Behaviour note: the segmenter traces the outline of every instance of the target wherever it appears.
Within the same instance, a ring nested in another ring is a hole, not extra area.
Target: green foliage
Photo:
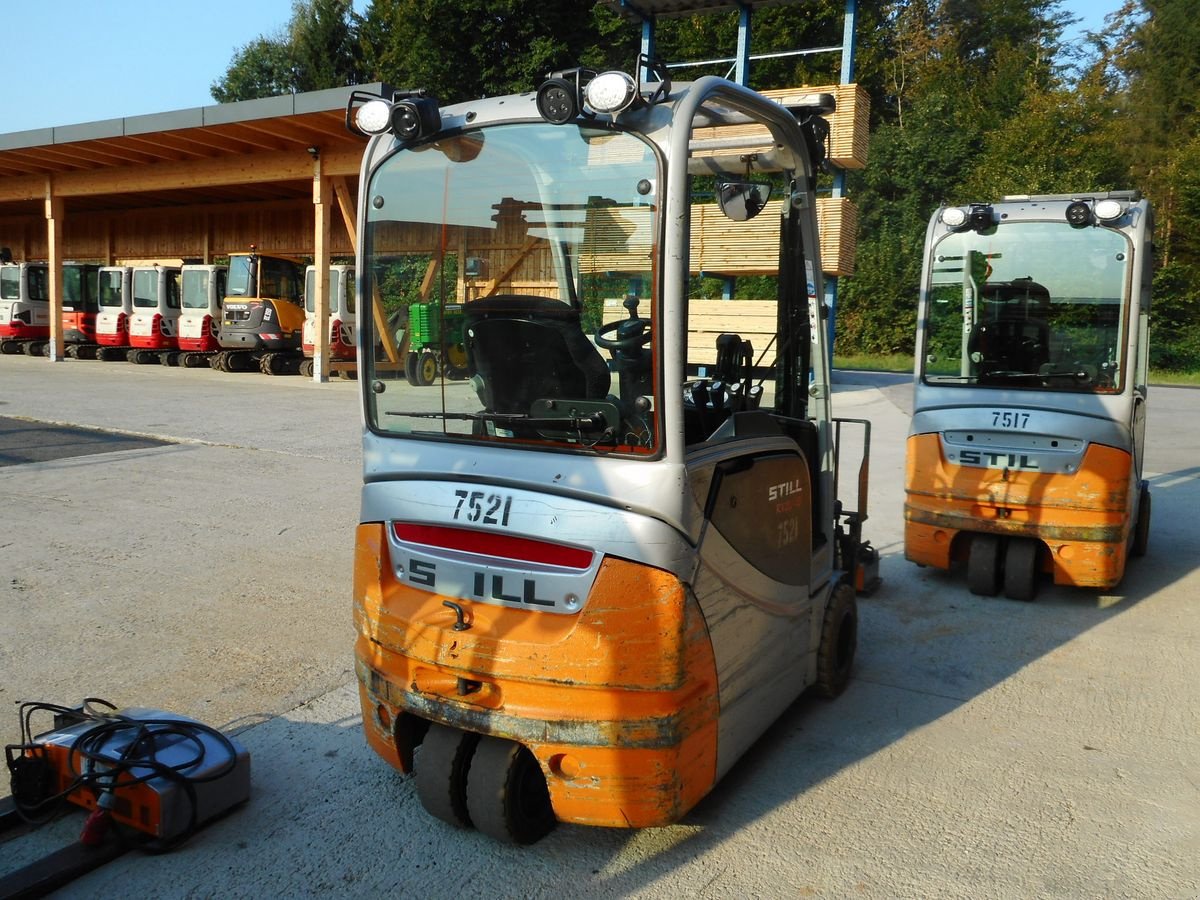
[[[292,19],[282,32],[274,37],[260,36],[238,49],[225,74],[211,85],[211,95],[221,103],[349,85],[362,81],[359,59],[360,52],[351,0],[294,0]]]
[[[856,273],[839,281],[838,351],[911,354],[925,224],[940,204],[986,200],[1005,194],[1141,189],[1155,205],[1160,270],[1155,281],[1153,363],[1161,368],[1200,368],[1200,120],[1200,21],[1194,0],[1128,0],[1084,46],[1063,46],[1063,33],[1071,19],[1058,0],[859,0],[855,78],[872,97],[870,165],[849,177],[849,195],[860,212]],[[576,66],[630,69],[641,44],[639,27],[595,0],[372,0],[358,16],[348,0],[296,0],[290,22],[276,36],[260,36],[241,47],[212,91],[219,102],[368,81],[427,89],[445,103],[532,89],[548,71]],[[844,0],[811,0],[755,9],[750,37],[755,55],[840,45]],[[658,20],[657,55],[672,62],[733,57],[737,43],[738,15],[732,12]],[[749,81],[757,88],[837,82],[841,55],[835,51],[752,61]],[[413,272],[397,273],[386,279],[388,303],[400,309],[411,299]],[[739,279],[737,296],[775,296],[770,279]],[[732,71],[730,62],[672,70],[678,80]],[[718,279],[695,279],[693,297],[720,296],[724,284]],[[600,315],[594,296],[590,316]]]

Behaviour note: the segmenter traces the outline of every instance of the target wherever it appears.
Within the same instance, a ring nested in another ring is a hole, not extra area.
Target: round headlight
[[[635,99],[637,86],[632,77],[624,72],[610,71],[596,76],[587,85],[585,93],[587,103],[595,112],[616,113],[628,107]]]
[[[1111,199],[1107,199],[1097,202],[1094,208],[1094,212],[1097,218],[1102,221],[1110,221],[1118,218],[1123,214],[1124,210],[1122,205],[1119,201]]]
[[[366,102],[355,111],[355,124],[363,132],[369,134],[380,134],[389,127],[391,107],[389,103],[381,99]]]
[[[947,207],[942,210],[941,215],[941,221],[947,226],[953,228],[961,227],[966,221],[966,213],[962,208],[956,207]]]

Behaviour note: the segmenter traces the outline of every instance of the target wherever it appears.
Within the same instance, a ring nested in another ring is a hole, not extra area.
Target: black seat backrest
[[[480,378],[479,397],[490,412],[528,413],[534,400],[565,398],[600,400],[607,396],[611,380],[608,366],[595,346],[583,332],[578,311],[558,300],[526,295],[499,295],[465,304],[465,341],[470,375]]]

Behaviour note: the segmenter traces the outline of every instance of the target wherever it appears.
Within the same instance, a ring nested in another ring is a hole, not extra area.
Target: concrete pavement
[[[62,896],[141,893],[154,896],[375,896],[385,892],[428,897],[861,897],[1196,896],[1200,891],[1200,630],[1198,623],[1200,468],[1194,461],[1200,392],[1157,388],[1151,396],[1148,460],[1155,510],[1150,551],[1108,595],[1045,586],[1034,605],[973,597],[960,577],[918,569],[902,559],[902,475],[910,389],[905,378],[843,373],[835,399],[836,414],[871,419],[875,431],[868,536],[882,553],[883,587],[861,603],[860,648],[854,680],[837,702],[797,702],[681,825],[637,832],[562,826],[540,844],[518,851],[426,816],[412,786],[365,748],[351,671],[350,564],[360,479],[356,385],[130,365],[0,357],[0,415],[104,428],[170,440],[166,446],[0,467],[0,738],[15,738],[17,698],[73,702],[86,695],[171,710],[234,729],[253,755],[253,799],[175,852],[154,857],[134,852],[68,887]],[[72,815],[39,832],[0,845],[0,875],[76,837],[82,819]]]

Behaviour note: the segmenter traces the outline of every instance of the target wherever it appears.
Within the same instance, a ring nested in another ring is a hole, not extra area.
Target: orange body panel
[[[390,569],[384,525],[370,522],[358,526],[355,568],[356,659],[366,736],[373,748],[396,767],[407,771],[406,754],[397,744],[396,722],[404,714],[517,741],[529,749],[544,770],[555,815],[561,820],[595,825],[645,827],[675,822],[708,792],[716,778],[717,693],[716,670],[706,625],[691,593],[670,572],[606,557],[584,609],[576,615],[557,615],[458,600],[468,612],[469,630],[454,632],[455,614],[441,603],[446,598],[398,582]]]
[[[913,562],[945,569],[966,547],[954,539],[963,531],[1038,538],[1050,549],[1047,558],[1056,584],[1104,588],[1115,586],[1123,576],[1131,524],[1130,510],[1136,486],[1130,453],[1098,444],[1088,447],[1078,472],[1053,474],[1030,471],[972,467],[949,463],[943,455],[938,434],[921,434],[908,438],[905,487],[905,557]]]

